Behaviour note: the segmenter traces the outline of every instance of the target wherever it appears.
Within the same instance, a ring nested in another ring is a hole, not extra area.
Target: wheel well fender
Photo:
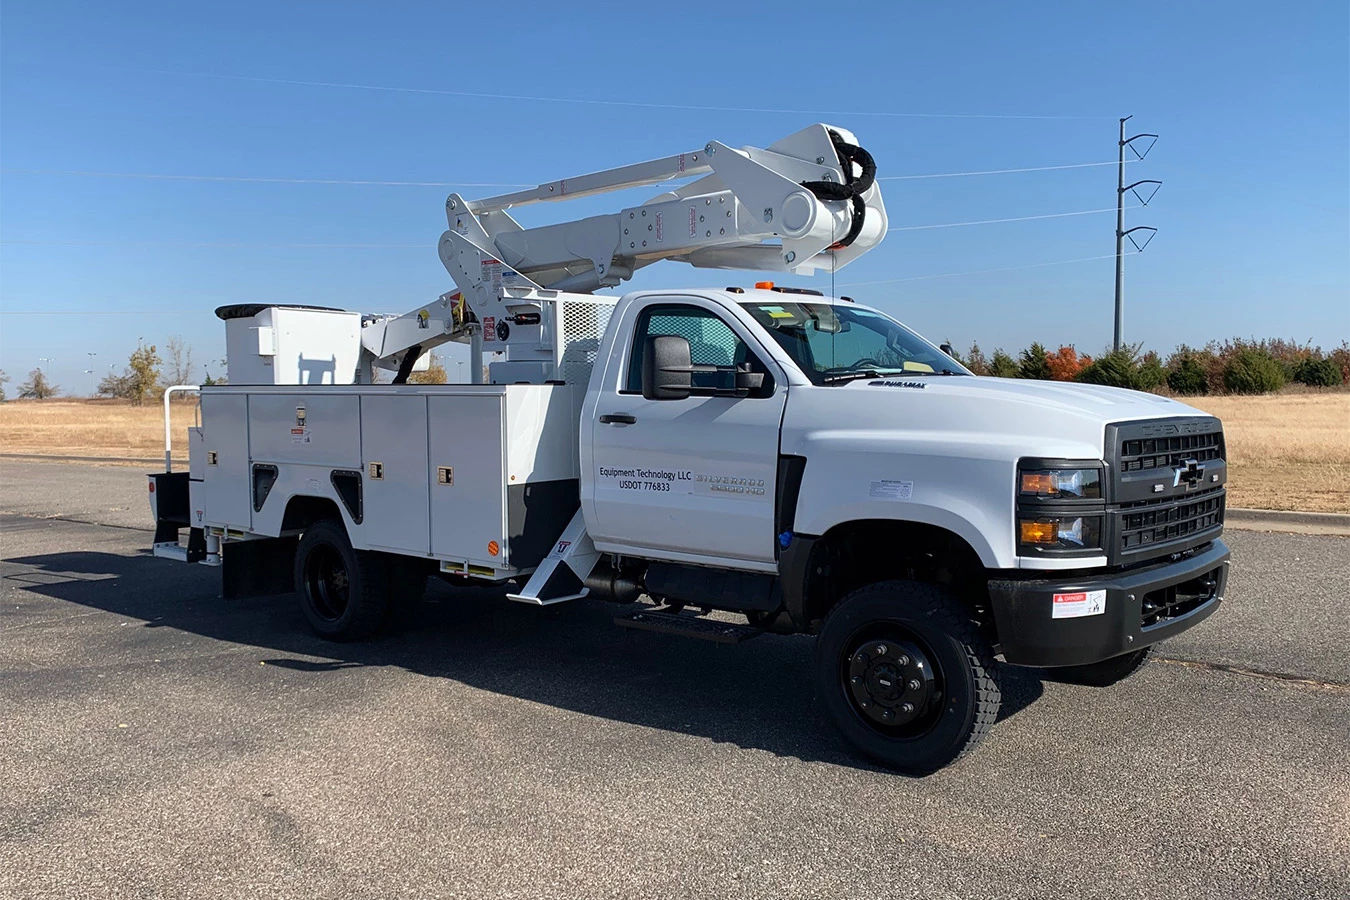
[[[282,533],[301,531],[318,521],[325,519],[332,519],[342,524],[343,528],[347,528],[346,520],[336,502],[329,498],[301,495],[294,495],[289,499],[282,519],[281,528]]]
[[[970,606],[982,620],[982,610],[987,604],[986,571],[978,553],[962,535],[940,526],[912,521],[866,519],[839,523],[817,538],[795,536],[789,550],[796,556],[781,571],[784,604],[793,621],[800,628],[812,631],[840,598],[851,591],[868,584],[899,578],[939,585]]]

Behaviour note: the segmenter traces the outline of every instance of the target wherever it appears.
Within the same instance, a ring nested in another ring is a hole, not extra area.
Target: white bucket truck
[[[451,194],[439,254],[458,289],[399,318],[277,305],[225,307],[230,384],[201,390],[202,426],[190,430],[190,472],[151,475],[157,554],[221,567],[227,597],[297,591],[307,619],[321,635],[344,641],[373,635],[396,607],[417,601],[431,576],[502,584],[509,600],[544,605],[595,597],[623,604],[618,624],[733,643],[768,632],[813,634],[820,702],[846,739],[868,757],[905,772],[928,772],[960,757],[992,726],[1001,703],[994,662],[1059,668],[1061,676],[1106,685],[1136,670],[1156,642],[1200,623],[1221,603],[1230,559],[1222,534],[1226,472],[1221,422],[1170,399],[1106,387],[974,377],[948,354],[889,317],[862,304],[762,282],[751,288],[646,290],[615,298],[595,295],[655,260],[798,273],[843,266],[881,241],[887,225],[872,159],[847,130],[816,124],[763,149],[710,143],[699,150],[476,202]],[[507,212],[514,206],[674,181],[681,186],[616,214],[525,230]],[[430,349],[451,340],[471,344],[471,380],[481,382],[484,352],[499,351],[486,384],[414,385],[406,379]],[[393,384],[373,384],[376,369],[391,371]]]

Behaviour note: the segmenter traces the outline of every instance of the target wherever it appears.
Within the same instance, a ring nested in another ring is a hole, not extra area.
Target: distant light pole
[[[89,358],[89,368],[84,372],[92,376],[95,374],[94,363],[94,358],[98,353],[90,351],[86,353]],[[91,377],[91,397],[97,396],[97,387],[96,378]]]

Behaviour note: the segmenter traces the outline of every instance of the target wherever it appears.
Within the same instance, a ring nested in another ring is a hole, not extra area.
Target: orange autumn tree
[[[1080,372],[1092,363],[1092,358],[1085,354],[1080,356],[1074,347],[1070,345],[1060,347],[1057,351],[1047,354],[1047,358],[1052,378],[1059,381],[1073,381]]]

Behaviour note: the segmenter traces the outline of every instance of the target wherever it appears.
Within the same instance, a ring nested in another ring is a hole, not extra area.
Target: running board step
[[[621,627],[667,634],[672,634],[727,644],[737,644],[765,633],[765,629],[681,614],[643,609],[615,618],[615,624]]]

